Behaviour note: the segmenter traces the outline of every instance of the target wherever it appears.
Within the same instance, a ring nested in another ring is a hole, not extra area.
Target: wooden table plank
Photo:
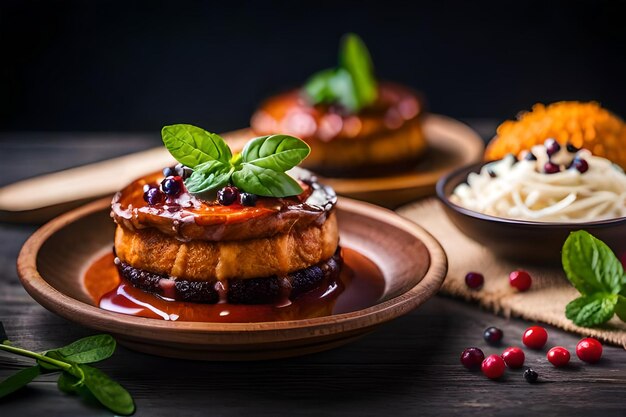
[[[505,331],[504,345],[520,345],[521,333],[532,323],[494,316],[475,307],[452,299],[436,297],[414,312],[383,327],[378,331],[350,345],[331,351],[298,358],[250,363],[206,363],[161,358],[137,353],[120,347],[114,356],[101,364],[101,368],[128,388],[137,401],[137,416],[203,415],[226,416],[328,415],[359,416],[389,415],[400,416],[461,414],[465,416],[500,415],[506,416],[553,415],[581,416],[586,415],[623,416],[626,408],[626,353],[620,348],[606,346],[603,360],[596,366],[583,364],[574,357],[572,366],[564,370],[556,370],[545,359],[545,352],[527,352],[527,363],[539,372],[541,383],[531,385],[525,382],[520,371],[509,371],[502,382],[489,381],[479,373],[466,371],[459,363],[459,355],[465,347],[474,345],[483,348],[486,354],[499,352],[504,348],[487,348],[482,339],[482,330],[493,324]],[[34,302],[19,284],[15,269],[15,259],[22,244],[37,226],[31,225],[0,224],[0,318],[12,340],[18,345],[37,350],[56,347],[94,332],[53,315]],[[63,135],[50,135],[13,145],[4,133],[0,138],[0,181],[4,183],[40,173],[121,154],[119,148],[130,144],[128,150],[133,151],[153,147],[156,141],[150,136],[95,137],[81,142],[76,136],[71,147]],[[96,406],[58,392],[52,376],[47,376],[18,394],[0,401],[0,414],[4,416],[107,416],[112,414]],[[578,337],[549,327],[549,345],[563,345],[573,353]],[[4,378],[30,361],[0,353],[0,378]]]

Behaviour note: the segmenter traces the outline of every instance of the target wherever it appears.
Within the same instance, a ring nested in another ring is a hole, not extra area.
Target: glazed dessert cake
[[[114,246],[117,266],[121,276],[134,286],[172,300],[212,303],[253,304],[284,303],[318,286],[338,278],[342,262],[335,211],[336,195],[332,189],[322,185],[305,170],[291,170],[289,180],[298,186],[299,194],[276,197],[247,193],[245,181],[233,179],[218,188],[194,193],[194,174],[202,172],[199,167],[193,173],[188,167],[180,166],[136,180],[116,194],[112,202],[112,216],[117,224]],[[252,157],[243,150],[244,162],[235,162],[231,171],[240,172],[246,169],[246,156],[254,162],[268,157],[256,154]],[[273,151],[283,158],[290,158],[294,150],[280,148],[284,142]]]
[[[300,137],[312,147],[312,153],[302,166],[326,175],[367,175],[388,170],[405,168],[419,159],[425,150],[427,145],[421,126],[421,105],[416,94],[406,87],[391,83],[379,83],[376,101],[358,113],[352,114],[337,106],[327,105],[313,105],[298,89],[272,97],[262,104],[252,118],[251,125],[255,133],[261,135],[279,131]]]
[[[349,33],[341,42],[339,67],[322,71],[312,76],[302,88],[277,95],[266,100],[254,114],[251,120],[251,127],[256,134],[263,135],[284,132],[301,138],[311,146],[311,154],[302,166],[324,175],[340,177],[372,176],[408,168],[416,162],[428,147],[422,128],[422,105],[416,93],[404,86],[387,82],[376,82],[369,52],[358,36]]]

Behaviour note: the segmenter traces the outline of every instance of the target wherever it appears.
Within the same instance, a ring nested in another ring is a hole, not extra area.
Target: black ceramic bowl
[[[478,172],[485,163],[481,163],[465,166],[441,178],[438,182],[436,188],[437,196],[443,203],[446,214],[459,230],[475,241],[485,246],[498,255],[513,260],[534,263],[560,264],[562,246],[571,231],[585,230],[609,245],[619,257],[626,249],[626,217],[592,222],[574,223],[539,222],[508,219],[483,214],[459,206],[451,202],[449,198],[456,186],[466,181],[469,174],[473,172]]]

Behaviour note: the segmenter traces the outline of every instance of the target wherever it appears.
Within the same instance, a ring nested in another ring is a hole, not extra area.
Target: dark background
[[[301,84],[314,71],[335,65],[339,36],[348,31],[359,32],[370,48],[379,77],[405,83],[426,93],[431,110],[459,118],[508,118],[536,103],[568,99],[595,100],[626,117],[626,56],[626,2],[622,1],[458,1],[402,2],[326,1],[306,2],[288,1],[266,2],[239,1],[209,2],[187,1],[158,2],[96,1],[3,1],[0,5],[0,130],[119,131],[158,131],[162,125],[177,122],[195,123],[216,132],[245,126],[257,103],[269,94]]]

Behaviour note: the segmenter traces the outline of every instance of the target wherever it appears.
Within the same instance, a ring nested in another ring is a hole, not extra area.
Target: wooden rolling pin
[[[133,180],[147,174],[175,164],[176,162],[163,146],[79,167],[48,174],[17,182],[0,188],[0,222],[43,222],[61,213],[91,200],[112,194]],[[248,129],[237,130],[223,135],[233,150],[240,150],[247,140],[251,137]],[[59,194],[60,189],[65,191]]]

